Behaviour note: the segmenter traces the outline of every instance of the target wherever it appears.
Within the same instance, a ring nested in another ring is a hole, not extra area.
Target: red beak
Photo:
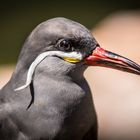
[[[140,75],[140,65],[138,65],[138,64],[134,62],[129,59],[114,53],[103,49],[104,48],[98,47],[96,47],[93,51],[91,55],[85,59],[86,63],[87,64],[93,66],[99,66],[111,68],[120,70],[136,74]]]

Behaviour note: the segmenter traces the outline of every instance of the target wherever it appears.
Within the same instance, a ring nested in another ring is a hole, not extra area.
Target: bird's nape
[[[112,52],[105,50],[102,48],[98,46],[99,47],[96,47],[93,51],[92,55],[91,55],[85,59],[86,63],[87,64],[93,66],[99,66],[111,68],[120,70],[132,73],[139,75],[140,75],[140,65],[139,65],[131,60],[129,59]]]

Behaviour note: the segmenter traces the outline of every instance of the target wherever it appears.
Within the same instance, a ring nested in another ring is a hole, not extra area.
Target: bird
[[[73,140],[98,140],[98,121],[90,88],[83,74],[88,66],[98,66],[112,68],[140,75],[140,66],[136,63],[129,59],[115,53],[109,51],[102,48],[87,28],[81,24],[72,20],[62,17],[58,17],[49,19],[39,24],[29,35],[25,41],[22,48],[14,71],[9,81],[0,91],[0,140]]]

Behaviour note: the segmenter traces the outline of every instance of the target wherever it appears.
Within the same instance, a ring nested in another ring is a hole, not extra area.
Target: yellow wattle
[[[79,59],[73,58],[64,57],[63,59],[68,62],[72,63],[76,63],[80,61]]]

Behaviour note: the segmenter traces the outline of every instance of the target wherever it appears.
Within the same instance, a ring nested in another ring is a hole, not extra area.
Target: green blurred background
[[[7,0],[3,0],[5,1],[0,1],[0,64],[15,63],[17,60],[18,55],[22,45],[23,44],[25,39],[35,26],[41,22],[50,18],[57,17],[66,17],[72,19],[81,23],[88,27],[90,29],[94,27],[97,23],[109,14],[118,10],[124,10],[139,9],[140,7],[140,0],[107,0],[109,1],[101,0],[84,0],[86,1],[78,0],[68,0],[70,1],[64,0],[59,0],[53,1],[55,0],[40,0],[36,1],[31,0],[17,1],[13,0],[9,1]]]

